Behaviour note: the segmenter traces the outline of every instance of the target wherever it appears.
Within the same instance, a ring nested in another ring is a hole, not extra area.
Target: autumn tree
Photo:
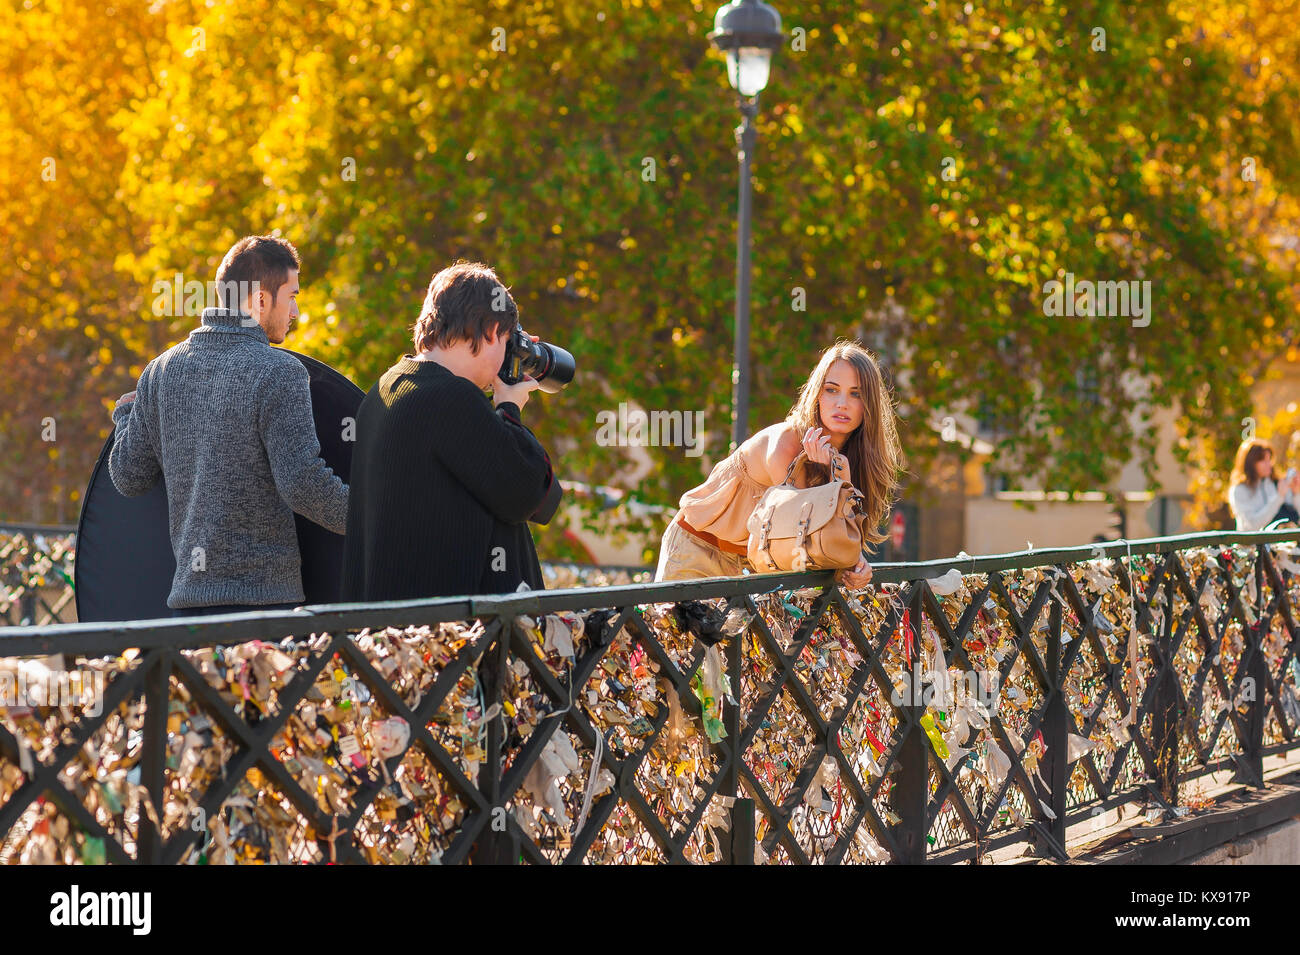
[[[921,476],[939,441],[926,423],[936,410],[964,410],[1001,424],[995,465],[1060,489],[1094,489],[1131,458],[1150,460],[1153,436],[1129,424],[1134,408],[1177,407],[1186,435],[1231,437],[1249,400],[1250,370],[1277,354],[1292,312],[1294,256],[1271,239],[1278,223],[1293,221],[1295,86],[1246,75],[1241,64],[1266,44],[1287,55],[1275,3],[1257,0],[1265,40],[1224,29],[1229,13],[1203,23],[1191,4],[1035,4],[884,0],[870,5],[820,2],[782,11],[792,44],[778,55],[760,115],[754,198],[753,429],[783,417],[820,350],[840,335],[858,335],[883,353],[899,392],[912,471]],[[366,388],[405,349],[430,275],[460,257],[494,264],[522,304],[525,327],[574,351],[581,376],[567,392],[530,403],[528,421],[559,454],[566,477],[633,488],[643,499],[669,503],[727,451],[733,298],[737,113],[718,57],[707,48],[713,8],[631,0],[601,10],[569,2],[287,4],[281,0],[234,0],[210,7],[161,4],[140,15],[146,59],[125,61],[105,106],[95,183],[133,231],[115,246],[105,227],[90,253],[108,283],[136,296],[113,367],[138,366],[194,322],[151,314],[143,297],[159,277],[210,278],[223,252],[241,234],[279,230],[303,251],[304,321],[287,344],[326,359]],[[647,409],[704,411],[711,442],[704,457],[650,447],[648,469],[595,440],[597,414],[626,401]],[[1068,273],[1094,281],[1151,281],[1150,323],[1046,314],[1044,285]],[[1245,156],[1262,175],[1252,183],[1240,177]],[[14,30],[40,36],[25,11]],[[30,296],[14,314],[45,311]],[[1260,189],[1274,219],[1261,226]],[[60,219],[45,206],[35,222]]]

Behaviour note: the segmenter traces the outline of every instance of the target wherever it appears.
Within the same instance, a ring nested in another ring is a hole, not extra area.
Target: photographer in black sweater
[[[560,487],[545,450],[520,420],[520,412],[538,383],[530,378],[508,386],[498,378],[509,337],[519,318],[516,304],[493,270],[482,264],[459,263],[434,275],[414,330],[415,356],[405,355],[370,389],[358,412],[340,597],[345,601],[371,601],[514,592],[522,581],[534,590],[544,587],[527,520],[545,524],[559,507]]]

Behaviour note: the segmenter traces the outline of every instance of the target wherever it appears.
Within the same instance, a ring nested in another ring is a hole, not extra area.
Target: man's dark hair
[[[480,263],[459,262],[435,274],[428,289],[421,313],[414,326],[414,345],[417,353],[436,347],[444,347],[461,340],[469,341],[473,355],[477,353],[490,328],[496,328],[496,335],[507,334],[513,330],[518,321],[517,305],[492,268]]]
[[[242,304],[242,296],[253,289],[269,291],[274,306],[278,291],[288,280],[288,271],[300,269],[300,258],[294,246],[285,239],[274,236],[248,236],[240,240],[228,251],[217,270],[216,281],[218,299],[224,308],[239,309]]]

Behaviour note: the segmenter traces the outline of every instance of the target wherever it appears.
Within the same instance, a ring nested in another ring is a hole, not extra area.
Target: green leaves
[[[580,379],[564,394],[529,403],[528,422],[561,456],[564,477],[627,487],[644,499],[669,505],[727,451],[733,335],[738,117],[721,60],[704,39],[712,13],[643,0],[603,11],[572,2],[494,4],[374,2],[318,8],[274,0],[233,0],[192,14],[163,6],[125,21],[48,3],[14,15],[4,130],[28,168],[49,151],[77,158],[56,191],[9,190],[0,222],[21,266],[21,282],[1,288],[0,321],[43,327],[38,346],[6,327],[16,353],[42,352],[49,381],[92,366],[105,397],[129,390],[139,367],[193,324],[151,315],[146,291],[159,275],[207,279],[237,236],[279,230],[303,252],[303,323],[287,344],[331,362],[366,387],[405,350],[431,274],[460,257],[495,264],[521,304],[526,328],[575,351]],[[1104,487],[1127,460],[1152,458],[1135,421],[1131,376],[1145,378],[1151,403],[1176,410],[1187,430],[1230,444],[1251,387],[1240,371],[1278,351],[1296,257],[1274,238],[1296,224],[1294,146],[1294,45],[1277,2],[1253,0],[1254,42],[1226,0],[1194,15],[1191,7],[1109,2],[1083,6],[884,0],[869,11],[826,2],[787,12],[787,26],[807,29],[807,51],[780,51],[762,104],[754,169],[752,431],[783,417],[821,350],[839,336],[859,336],[884,353],[909,416],[902,436],[918,479],[941,444],[925,422],[937,415],[981,410],[997,421],[998,467],[1067,491]],[[593,442],[596,415],[626,400],[649,410],[702,410],[712,439],[702,460],[671,448],[603,448]],[[1045,316],[1043,284],[1068,272],[1089,281],[1152,281],[1152,322]],[[41,404],[94,402],[24,379]],[[99,428],[82,433],[74,472],[89,471]],[[76,65],[85,81],[64,90],[53,70]],[[1242,157],[1255,156],[1260,178],[1242,182]],[[31,441],[25,425],[5,423],[9,442]],[[1085,401],[1076,387],[1082,370],[1097,381]],[[1271,61],[1246,81],[1242,62]],[[1106,28],[1106,50],[1092,49],[1095,27]]]

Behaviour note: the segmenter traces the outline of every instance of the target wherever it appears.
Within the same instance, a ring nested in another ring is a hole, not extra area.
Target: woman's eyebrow
[[[832,380],[828,378],[825,383],[828,386],[841,387],[839,383]],[[855,384],[851,390],[860,390],[860,386]]]

